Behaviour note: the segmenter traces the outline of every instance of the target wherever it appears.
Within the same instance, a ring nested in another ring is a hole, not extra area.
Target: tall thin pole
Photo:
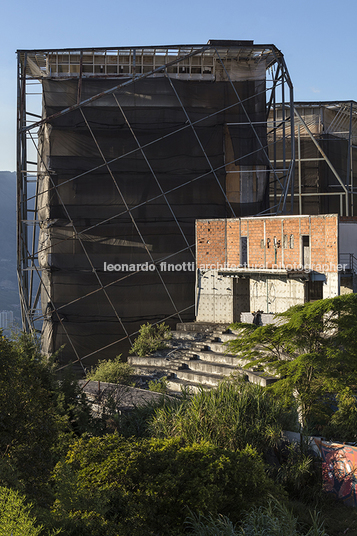
[[[347,157],[347,170],[346,185],[348,190],[351,194],[351,211],[353,216],[353,197],[352,184],[353,180],[352,159],[352,120],[353,104],[351,100],[350,107],[349,130],[348,146]]]
[[[302,212],[302,186],[301,165],[301,130],[300,132],[301,126],[299,122],[298,127],[298,178],[299,198],[299,213],[301,216]]]
[[[22,59],[20,52],[18,52],[18,63],[17,106],[18,106],[17,115],[17,257],[18,279],[20,295],[22,324],[22,329],[26,331],[29,329],[28,306],[29,301],[28,290],[28,273],[25,269],[27,266],[27,227],[25,222],[27,219],[27,144],[25,126],[26,128],[26,72],[27,54],[25,51]]]

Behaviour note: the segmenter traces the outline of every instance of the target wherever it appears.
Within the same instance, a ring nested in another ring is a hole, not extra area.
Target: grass
[[[280,401],[275,399],[263,387],[244,382],[238,379],[223,380],[217,388],[207,391],[203,390],[192,397],[185,399],[180,403],[165,406],[157,411],[151,425],[152,433],[158,437],[181,437],[189,443],[208,441],[216,446],[233,450],[243,449],[248,443],[260,452],[264,452],[271,446],[278,442],[282,429],[291,429],[295,420],[295,416],[290,415],[284,410]]]

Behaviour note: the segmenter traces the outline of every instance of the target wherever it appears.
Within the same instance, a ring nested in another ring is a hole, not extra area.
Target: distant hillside
[[[17,282],[16,267],[16,172],[0,171],[0,311],[5,310],[12,310],[14,314],[16,321],[19,325],[20,319],[20,311]]]
[[[16,260],[16,173],[14,172],[0,171],[0,254],[0,259],[7,258],[13,261]]]

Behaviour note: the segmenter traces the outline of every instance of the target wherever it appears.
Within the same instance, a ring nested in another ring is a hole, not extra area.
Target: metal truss
[[[315,125],[309,125],[300,112],[301,104],[296,102],[294,110],[297,121],[297,141],[298,153],[296,161],[298,180],[297,184],[299,205],[299,214],[303,214],[303,198],[313,195],[319,198],[326,196],[339,199],[339,216],[354,216],[354,198],[357,193],[357,189],[354,185],[354,176],[353,161],[356,156],[357,128],[357,103],[353,101],[347,102],[335,102],[309,103],[309,107],[321,110],[323,116],[326,111],[332,116],[330,120],[321,120],[321,112],[318,130]],[[314,159],[315,162],[320,161],[324,162],[338,183],[330,186],[330,191],[320,189],[315,192],[303,192],[302,162],[307,161],[301,155],[301,140],[304,135],[309,137],[318,151],[318,157]],[[346,172],[337,171],[323,146],[328,135],[339,141],[345,140],[347,144]]]
[[[170,193],[210,174],[215,177],[233,217],[235,212],[216,175],[223,168],[215,168],[201,143],[198,130],[201,122],[225,109],[220,110],[196,121],[192,120],[174,85],[172,80],[216,80],[217,68],[233,89],[237,101],[229,107],[240,105],[248,124],[259,144],[259,150],[265,155],[273,191],[273,202],[266,214],[280,214],[293,210],[295,161],[293,88],[283,55],[274,45],[255,45],[251,42],[228,41],[209,41],[207,45],[190,45],[104,49],[18,50],[17,165],[17,265],[21,306],[22,326],[25,331],[40,332],[43,321],[47,314],[54,314],[62,325],[73,353],[73,361],[81,364],[84,370],[83,360],[125,339],[131,340],[134,333],[128,331],[108,293],[109,287],[127,278],[135,276],[135,272],[120,276],[109,284],[104,284],[86,248],[83,236],[94,227],[78,230],[71,219],[61,195],[61,187],[54,182],[39,149],[38,129],[57,118],[79,110],[102,159],[102,164],[72,177],[66,183],[73,181],[95,170],[102,169],[109,173],[125,208],[121,212],[103,220],[95,226],[103,225],[123,214],[128,214],[147,253],[153,264],[169,260],[170,256],[154,261],[133,215],[133,209],[159,198],[164,200],[193,260],[195,256],[194,246],[187,238],[167,198]],[[50,190],[55,191],[71,226],[74,236],[87,259],[98,284],[98,288],[60,306],[54,304],[44,282],[39,257],[46,247],[39,248],[39,227],[46,223],[39,220],[38,209],[39,179],[44,173],[50,177]],[[167,77],[173,93],[187,120],[185,125],[144,145],[140,144],[133,127],[127,117],[116,91],[148,78]],[[120,339],[82,356],[66,330],[62,312],[66,307],[95,293],[104,293],[116,318],[125,334]],[[199,175],[175,188],[165,191],[158,179],[146,153],[148,147],[185,129],[192,132],[209,167],[209,173]],[[246,100],[240,96],[224,61],[233,47],[239,60],[264,65],[268,74],[266,78],[266,116],[269,142],[264,147],[254,124],[246,110]],[[136,148],[109,161],[105,156],[86,116],[86,111],[93,102],[111,95],[125,121],[136,144]],[[135,152],[140,152],[161,193],[130,209],[112,170],[113,163]],[[77,80],[77,102],[47,117],[42,116],[42,82],[47,78]],[[106,78],[113,83],[110,88],[87,99],[82,99],[82,81],[86,78]],[[157,273],[175,311],[174,316],[179,319],[185,311],[179,310],[158,269]],[[42,312],[40,294],[46,293],[52,310]],[[282,154],[280,159],[277,150],[278,143]],[[195,305],[192,296],[192,311]]]
[[[354,206],[357,193],[354,176],[354,170],[357,158],[357,103],[353,101],[336,101],[332,102],[294,102],[293,111],[295,117],[294,128],[295,150],[295,177],[294,188],[285,192],[295,214],[337,212],[341,216],[354,216],[355,210]],[[283,132],[282,124],[277,130],[277,144],[273,146],[279,148],[279,137],[282,141],[283,147],[290,138],[291,131]],[[277,166],[286,167],[286,162],[290,165],[290,161],[282,156],[284,148],[280,147],[278,157],[275,161]],[[290,111],[284,109],[283,105],[277,104],[275,112],[280,119]],[[310,184],[307,177],[306,166],[314,170],[314,185]],[[327,198],[334,202],[333,209],[326,210],[323,200]],[[275,202],[277,186],[270,189],[270,200]],[[327,146],[333,142],[339,148],[333,151]],[[269,121],[273,121],[274,115],[271,111]]]

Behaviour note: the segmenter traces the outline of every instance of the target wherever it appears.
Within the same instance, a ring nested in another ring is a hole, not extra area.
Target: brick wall
[[[226,226],[227,220],[222,220],[218,219],[216,220],[198,220],[196,223],[196,248],[197,266],[209,264],[224,264],[226,260]]]
[[[241,225],[241,220],[233,219],[228,219],[227,222],[227,258],[231,264],[239,265],[240,261],[240,247]],[[243,222],[245,227],[246,227],[246,222]]]
[[[277,217],[231,219],[223,220],[200,220],[196,221],[197,245],[197,265],[218,264],[241,265],[241,254],[240,247],[241,237],[248,237],[248,265],[253,268],[292,267],[298,267],[302,261],[302,236],[309,236],[310,254],[311,258],[310,262],[311,268],[321,272],[335,271],[338,263],[338,215]]]

